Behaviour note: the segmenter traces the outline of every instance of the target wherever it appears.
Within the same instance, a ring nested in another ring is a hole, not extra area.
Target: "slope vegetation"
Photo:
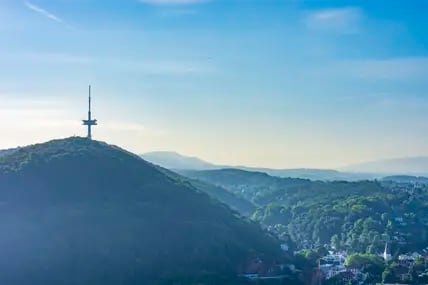
[[[190,177],[220,186],[254,203],[258,208],[254,213],[252,217],[283,238],[293,240],[301,249],[328,244],[337,249],[345,249],[352,252],[378,253],[383,251],[386,242],[390,243],[391,253],[421,251],[428,245],[428,185],[411,179],[409,183],[390,181],[370,181],[348,182],[343,181],[329,182],[273,177],[263,173],[232,169],[186,172]],[[408,178],[403,182],[409,182]]]
[[[176,179],[138,157],[121,149],[103,143],[80,138],[70,138],[22,148],[0,158],[0,249],[0,284],[191,284],[199,282],[206,284],[228,284],[251,257],[259,256],[268,263],[278,258],[277,243],[275,239],[261,231],[257,225],[239,218],[232,210],[201,192],[188,183]]]

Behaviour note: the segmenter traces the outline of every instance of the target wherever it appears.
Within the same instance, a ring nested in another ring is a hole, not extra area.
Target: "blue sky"
[[[351,163],[384,158],[423,155],[428,155],[428,40],[426,15],[427,1],[378,1],[230,0],[27,0],[1,0],[0,6],[0,129],[2,133],[1,148],[23,145],[71,135],[85,135],[79,120],[85,118],[87,85],[93,84],[94,114],[101,124],[94,130],[94,138],[117,144],[137,153],[155,150],[173,150],[218,163],[273,167],[340,167]]]

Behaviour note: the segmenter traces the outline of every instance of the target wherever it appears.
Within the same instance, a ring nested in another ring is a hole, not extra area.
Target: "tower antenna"
[[[87,120],[83,120],[83,125],[87,126],[87,137],[90,141],[92,138],[92,131],[91,127],[97,125],[97,121],[96,119],[92,119],[91,112],[91,85],[89,85],[89,89],[88,104],[88,118]]]

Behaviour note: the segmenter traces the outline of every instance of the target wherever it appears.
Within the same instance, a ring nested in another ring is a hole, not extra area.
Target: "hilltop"
[[[257,224],[244,220],[232,210],[197,189],[189,183],[176,178],[134,154],[105,143],[74,137],[21,148],[0,158],[0,232],[0,244],[2,251],[0,258],[0,283],[5,284],[104,284],[190,284],[207,281],[225,284],[235,276],[252,257],[261,257],[267,264],[279,257],[277,240],[262,231]]]

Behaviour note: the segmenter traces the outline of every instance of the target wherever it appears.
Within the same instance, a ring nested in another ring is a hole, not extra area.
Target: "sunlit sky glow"
[[[428,30],[426,18],[427,2],[422,0],[406,1],[375,0],[357,1],[249,0],[27,0],[1,0],[0,5],[0,128],[2,136],[0,149],[44,141],[54,138],[86,134],[80,120],[86,117],[87,84],[93,84],[94,116],[101,122],[94,131],[94,138],[119,145],[137,153],[159,150],[172,150],[220,164],[259,166],[283,168],[296,167],[339,167],[352,163],[383,158],[428,155]]]

